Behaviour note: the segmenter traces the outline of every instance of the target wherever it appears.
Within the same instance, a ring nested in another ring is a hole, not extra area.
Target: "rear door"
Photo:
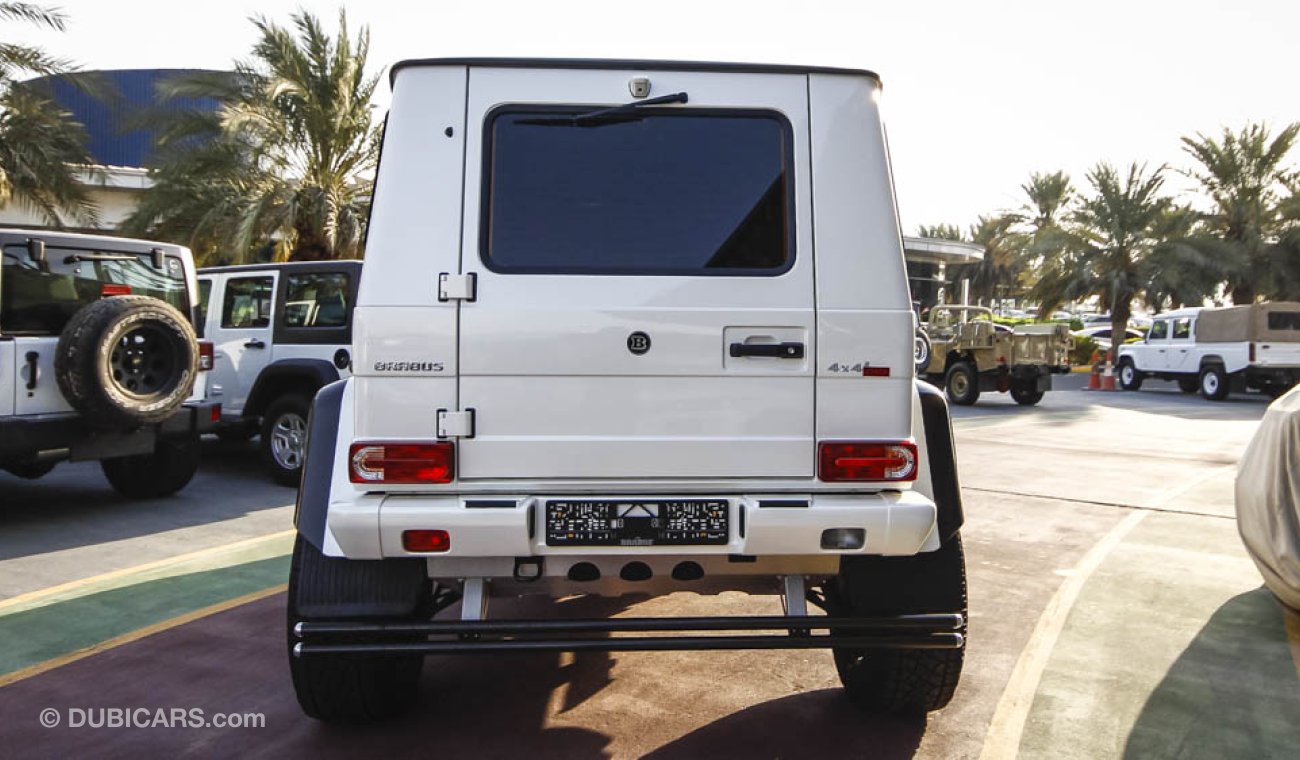
[[[475,299],[460,308],[460,407],[475,409],[475,434],[460,443],[458,469],[461,480],[513,478],[786,478],[813,476],[815,318],[808,167],[807,82],[805,75],[637,71],[471,69],[468,95],[467,167],[462,271],[476,277]],[[631,101],[629,86],[636,77],[648,78],[651,98],[683,93],[688,102],[646,106],[614,114],[592,113]]]
[[[277,275],[275,271],[230,273],[217,281],[210,296],[207,339],[214,343],[214,366],[208,379],[210,395],[222,403],[224,411],[235,414],[242,411],[250,391],[262,369],[270,362],[273,340],[273,308]]]

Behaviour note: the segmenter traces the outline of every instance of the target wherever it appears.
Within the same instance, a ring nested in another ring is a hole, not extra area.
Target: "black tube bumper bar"
[[[576,651],[671,651],[698,650],[856,648],[960,649],[964,644],[964,616],[960,614],[921,614],[873,618],[839,618],[815,616],[786,616],[540,620],[502,620],[393,623],[354,621],[301,621],[294,626],[296,656],[335,654],[436,654]],[[600,636],[613,633],[676,633],[707,631],[759,632],[750,634],[665,636]]]

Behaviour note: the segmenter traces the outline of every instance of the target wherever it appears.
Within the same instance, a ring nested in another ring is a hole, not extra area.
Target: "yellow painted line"
[[[275,556],[285,553],[289,549],[276,543],[289,543],[296,530],[291,529],[217,546],[113,571],[22,594],[0,601],[0,615],[7,614],[112,588],[122,587],[149,576],[160,577],[178,573],[182,570],[207,569],[224,566],[223,561],[235,558],[246,562],[241,553],[261,550]],[[224,564],[233,564],[232,560]]]
[[[1296,668],[1297,677],[1300,677],[1300,612],[1287,608],[1283,606],[1284,623],[1287,634],[1289,649]]]
[[[979,760],[1002,760],[1017,757],[1024,728],[1044,671],[1067,619],[1085,584],[1106,558],[1149,513],[1145,511],[1133,511],[1120,521],[1084,555],[1050,600],[1040,617],[1014,668],[997,706]]]
[[[205,607],[113,638],[90,647],[85,648],[0,676],[0,688],[86,658],[179,626],[274,595],[286,590],[288,584],[283,584]]]

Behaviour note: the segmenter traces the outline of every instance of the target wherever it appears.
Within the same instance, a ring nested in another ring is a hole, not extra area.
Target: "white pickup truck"
[[[1207,400],[1222,400],[1233,390],[1257,389],[1276,398],[1300,380],[1300,302],[1273,302],[1226,308],[1187,308],[1173,311],[1157,316],[1144,342],[1123,345],[1119,351],[1118,367],[1120,383],[1125,390],[1139,390],[1145,378],[1177,381],[1184,393],[1200,392]]]

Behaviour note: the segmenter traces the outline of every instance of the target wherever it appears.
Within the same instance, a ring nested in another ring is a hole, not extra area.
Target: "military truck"
[[[1052,374],[1068,372],[1072,339],[1066,324],[1031,324],[1010,328],[993,323],[990,309],[974,306],[941,305],[932,308],[924,327],[931,346],[928,364],[918,375],[933,382],[942,382],[949,400],[957,405],[973,405],[983,391],[1009,392],[1018,404],[1029,406],[1037,404],[1052,386]]]

